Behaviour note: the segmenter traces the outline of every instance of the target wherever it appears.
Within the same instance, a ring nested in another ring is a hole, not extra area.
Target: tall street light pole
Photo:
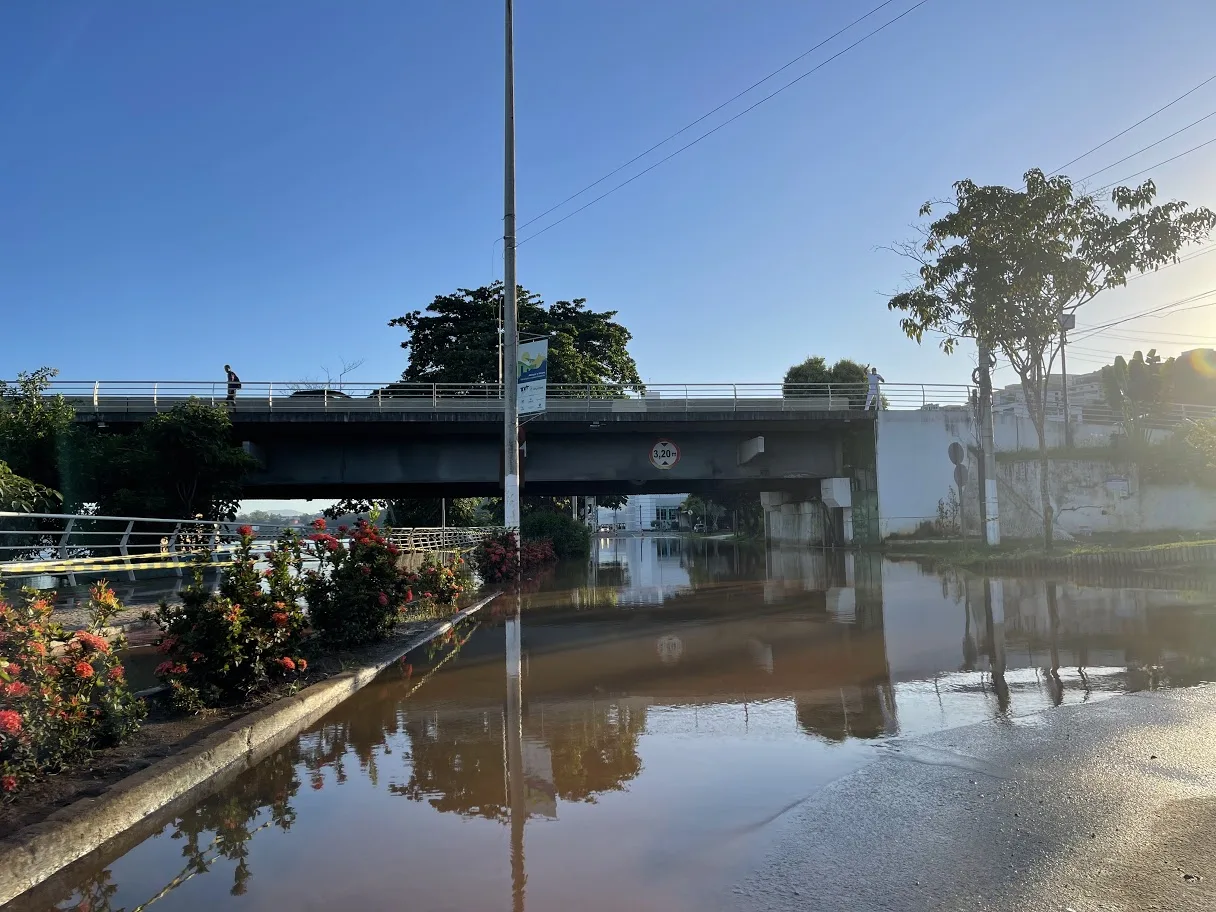
[[[505,0],[505,116],[504,165],[504,259],[503,318],[504,340],[503,369],[504,421],[504,526],[509,529],[518,529],[520,524],[519,461],[518,428],[518,346],[516,256],[515,170],[514,84],[513,63],[513,0]]]

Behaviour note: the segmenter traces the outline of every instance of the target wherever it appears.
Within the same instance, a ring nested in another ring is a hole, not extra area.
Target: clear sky
[[[457,287],[482,285],[501,273],[502,4],[496,0],[256,0],[59,0],[0,4],[0,292],[5,376],[50,363],[67,379],[212,379],[231,361],[245,380],[297,380],[346,359],[367,358],[353,379],[377,381],[399,376],[405,357],[387,320]],[[956,178],[1014,184],[1031,165],[1053,170],[1215,73],[1216,2],[1200,0],[929,0],[925,5],[670,161],[519,248],[519,281],[549,300],[585,296],[594,308],[620,310],[643,378],[651,382],[772,381],[810,353],[873,362],[889,381],[966,382],[970,356],[946,357],[904,339],[884,300],[902,287],[906,264],[882,247],[908,237],[920,202],[946,196]],[[880,0],[517,0],[518,210],[524,223],[811,47]],[[1216,336],[1210,309],[1141,321],[1079,343],[1069,363],[1085,370],[1139,346],[1175,352]],[[1092,324],[1216,287],[1216,256],[1200,257],[1094,304],[1079,322]],[[520,233],[524,238],[914,5],[899,0],[679,139]],[[1216,110],[1216,81],[1069,169],[1081,178]],[[1216,206],[1216,143],[1153,171],[1163,195]],[[1216,116],[1093,179],[1116,180],[1216,136]]]

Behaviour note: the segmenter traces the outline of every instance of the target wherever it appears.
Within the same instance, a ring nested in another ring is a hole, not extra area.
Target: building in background
[[[598,510],[598,522],[600,527],[611,526],[622,532],[654,531],[674,531],[680,529],[680,507],[688,495],[684,494],[644,494],[630,496],[626,505],[617,511],[601,506]]]

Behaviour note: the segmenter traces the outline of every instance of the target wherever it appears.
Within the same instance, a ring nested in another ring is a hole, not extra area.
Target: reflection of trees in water
[[[568,801],[594,802],[600,793],[624,790],[625,784],[641,772],[642,764],[637,752],[638,739],[645,729],[646,709],[641,706],[590,704],[584,712],[574,715],[544,716],[543,737],[552,752],[554,782],[558,797]],[[525,725],[534,736],[535,725]]]
[[[132,912],[144,909],[194,877],[207,873],[221,860],[235,861],[234,881],[229,893],[238,897],[247,891],[252,872],[248,864],[249,842],[256,833],[273,826],[285,832],[295,823],[296,813],[290,803],[301,785],[295,771],[297,761],[294,750],[288,749],[277,753],[238,779],[223,791],[204,800],[177,818],[159,833],[172,829],[171,839],[182,841],[183,868],[159,892],[133,908]],[[116,908],[111,904],[118,889],[108,868],[92,876],[77,888],[72,897],[57,908],[98,912],[124,912],[126,906]]]
[[[426,801],[437,810],[473,817],[506,820],[510,816],[504,786],[503,722],[501,714],[486,713],[476,720],[443,718],[436,714],[419,715],[405,720],[404,727],[410,738],[410,778],[404,785],[389,785],[389,792],[417,801]]]
[[[884,704],[894,705],[881,684],[822,691],[795,696],[796,716],[800,727],[806,732],[836,742],[843,742],[849,738],[874,739],[888,734],[889,716]]]
[[[422,714],[405,720],[404,726],[411,743],[411,774],[405,785],[389,785],[390,792],[417,801],[425,801],[439,811],[506,821],[510,816],[505,789],[503,714],[487,713],[458,719],[449,714]],[[553,782],[557,796],[567,801],[592,802],[603,793],[621,790],[642,771],[642,764],[636,748],[646,721],[645,708],[611,703],[585,703],[573,708],[533,710],[524,717],[524,739],[545,743],[551,754]]]

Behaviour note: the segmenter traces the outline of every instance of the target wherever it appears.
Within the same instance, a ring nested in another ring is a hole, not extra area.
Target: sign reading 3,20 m
[[[651,464],[657,469],[666,470],[673,468],[680,461],[681,453],[680,448],[670,440],[660,439],[653,446],[650,453]]]

